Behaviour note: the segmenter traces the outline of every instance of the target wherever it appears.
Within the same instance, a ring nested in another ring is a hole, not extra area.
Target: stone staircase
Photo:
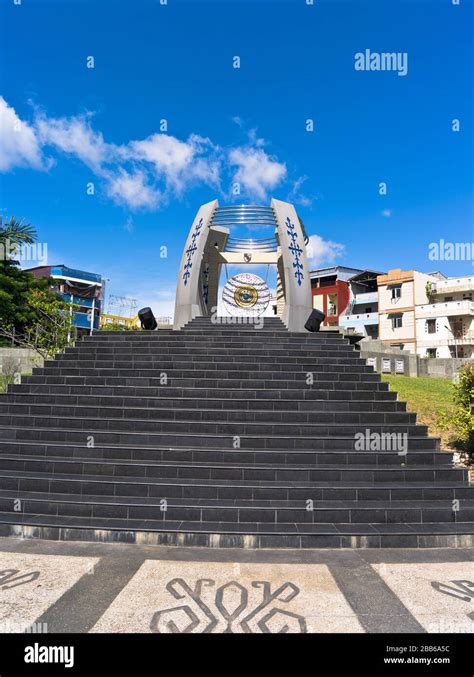
[[[197,318],[182,331],[100,332],[88,337],[0,396],[0,534],[74,540],[78,539],[224,547],[466,547],[474,544],[474,489],[468,485],[467,470],[453,467],[452,454],[439,451],[439,440],[427,436],[427,431],[364,362],[349,341],[336,332],[289,333],[278,318],[266,319],[262,329],[249,325],[212,325],[208,318]],[[408,452],[356,449],[356,434],[400,433],[408,435]]]

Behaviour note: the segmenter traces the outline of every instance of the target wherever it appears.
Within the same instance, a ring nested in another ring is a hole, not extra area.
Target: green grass
[[[438,427],[438,421],[441,411],[447,411],[453,409],[451,380],[443,378],[412,377],[393,375],[382,375],[382,380],[390,384],[390,390],[398,392],[399,400],[406,401],[408,410],[417,413],[417,422],[428,426],[430,435],[441,437],[443,447],[448,447],[448,433]]]

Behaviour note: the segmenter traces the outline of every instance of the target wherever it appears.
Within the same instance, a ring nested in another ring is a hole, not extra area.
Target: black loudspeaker
[[[325,314],[317,309],[313,309],[305,325],[305,329],[311,332],[315,332],[319,331],[321,322],[325,319]]]
[[[138,315],[141,325],[142,329],[147,330],[155,330],[158,326],[155,318],[152,311],[150,307],[146,307],[138,310]]]

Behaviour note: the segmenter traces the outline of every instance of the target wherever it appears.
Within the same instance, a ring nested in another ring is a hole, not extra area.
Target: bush
[[[452,385],[454,409],[450,412],[443,412],[439,422],[439,426],[449,431],[453,447],[460,450],[466,458],[472,461],[474,453],[474,363],[463,366],[460,370],[458,382]]]

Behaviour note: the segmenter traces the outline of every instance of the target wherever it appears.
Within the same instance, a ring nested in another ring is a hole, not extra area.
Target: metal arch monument
[[[273,198],[270,206],[242,205],[220,206],[216,199],[200,207],[192,224],[185,244],[178,275],[173,329],[179,330],[196,317],[206,317],[217,304],[219,280],[222,265],[229,264],[251,265],[260,264],[272,264],[277,266],[277,312],[289,331],[304,332],[304,325],[312,309],[312,297],[306,249],[307,238],[300,220],[293,205]],[[237,225],[274,228],[274,236],[264,239],[241,239],[230,236],[230,229]]]

